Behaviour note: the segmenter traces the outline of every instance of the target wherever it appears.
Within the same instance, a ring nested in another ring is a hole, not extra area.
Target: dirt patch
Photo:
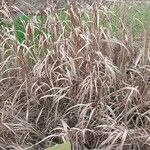
[[[12,13],[15,14],[17,13],[16,10],[12,9],[11,5],[12,6],[15,6],[20,10],[25,13],[31,13],[43,10],[44,9],[49,5],[55,5],[57,7],[65,7],[67,4],[67,0],[58,0],[60,1],[56,0],[5,0],[5,1],[9,7]],[[2,7],[2,2],[5,2],[2,0],[0,0],[0,4]]]
[[[15,10],[10,6],[15,6],[20,10],[25,13],[32,13],[43,10],[48,6],[55,6],[57,8],[63,8],[67,6],[68,5],[67,1],[68,2],[71,4],[78,2],[82,2],[79,0],[0,0],[0,6],[2,6],[2,2],[8,3],[6,4],[8,5],[10,10],[13,15],[17,15],[15,14],[19,12]],[[90,4],[90,5],[95,1],[93,0],[83,0],[82,3],[86,4]],[[100,2],[104,5],[107,5],[107,3],[111,3],[112,1],[111,2],[107,0],[103,0]]]

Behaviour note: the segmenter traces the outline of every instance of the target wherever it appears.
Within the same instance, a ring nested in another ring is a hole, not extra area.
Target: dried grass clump
[[[131,31],[132,28],[124,25],[126,21],[120,18],[121,27],[118,36],[113,37],[109,27],[104,27],[99,23],[101,13],[110,21],[111,12],[105,7],[95,2],[91,7],[84,8],[75,7],[71,5],[64,12],[68,19],[62,21],[58,13],[53,9],[48,9],[43,12],[42,21],[39,18],[39,13],[35,14],[29,22],[23,22],[25,29],[25,41],[20,44],[16,36],[16,30],[12,20],[8,13],[7,6],[1,8],[2,18],[0,37],[0,116],[0,149],[6,150],[15,149],[13,150],[42,149],[64,141],[70,141],[74,150],[94,149],[101,150],[148,150],[150,146],[150,51],[148,29],[142,24],[143,30],[140,41],[135,40]]]

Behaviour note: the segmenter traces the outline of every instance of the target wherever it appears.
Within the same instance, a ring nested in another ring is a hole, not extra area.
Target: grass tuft
[[[68,142],[74,150],[94,149],[119,150],[150,150],[150,142],[149,138],[150,134],[150,56],[150,32],[149,19],[150,15],[148,7],[149,3],[121,3],[113,2],[109,7],[95,1],[92,5],[80,4],[69,5],[66,9],[60,10],[50,7],[40,13],[38,12],[28,16],[20,16],[12,18],[5,3],[1,8],[2,16],[0,20],[0,149],[5,150],[9,149],[16,150],[29,150],[53,148],[57,145]]]

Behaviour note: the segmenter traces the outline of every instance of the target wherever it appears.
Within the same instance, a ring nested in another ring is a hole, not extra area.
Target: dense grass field
[[[150,3],[112,3],[109,7],[96,2],[91,5],[71,5],[65,9],[57,10],[54,8],[47,8],[45,11],[33,14],[21,14],[12,18],[7,6],[2,6],[0,10],[0,50],[0,149],[5,150],[28,150],[61,149],[70,150],[70,144],[73,150],[150,150],[150,8]]]

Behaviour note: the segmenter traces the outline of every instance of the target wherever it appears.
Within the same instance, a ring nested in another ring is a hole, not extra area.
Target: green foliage
[[[4,20],[0,18],[0,27],[1,31],[3,27],[11,28],[9,27],[11,27],[11,23],[7,21],[4,21]]]
[[[16,37],[19,42],[22,43],[25,41],[25,25],[30,19],[30,17],[25,15],[21,15],[23,16],[19,16],[15,18],[14,23],[15,28],[16,32]]]
[[[135,35],[139,35],[142,31],[142,26],[140,22],[141,21],[147,27],[149,26],[150,20],[150,11],[149,6],[147,6],[143,5],[145,6],[140,6],[139,8],[135,6],[130,8],[128,11],[128,14],[126,14],[125,19],[123,23],[125,22],[128,26],[132,25],[133,26],[133,30],[135,34]],[[122,9],[126,9],[124,8],[116,5],[115,7],[110,8],[110,12],[111,12],[109,15],[110,19],[109,22],[104,13],[103,15],[103,13],[100,12],[100,24],[105,27],[109,27],[111,30],[112,34],[116,35],[117,32],[120,31],[121,25],[120,27],[121,23],[120,22],[123,16],[125,11]],[[23,43],[25,40],[25,27],[27,23],[31,20],[31,16],[23,15],[21,16],[17,16],[14,21],[14,23],[16,35],[17,40],[21,43]],[[69,25],[69,20],[68,15],[65,10],[63,10],[59,12],[59,18],[62,24],[68,29]],[[40,24],[39,31],[36,31],[34,37],[37,37],[41,32],[44,25],[46,21],[46,17],[42,16],[38,16],[38,19]],[[10,28],[12,25],[12,23],[4,21],[5,20],[0,20],[0,27],[4,26]],[[86,15],[81,15],[81,19],[87,21],[87,19]]]
[[[121,23],[121,22],[127,27],[132,26],[135,37],[136,36],[140,35],[142,32],[142,26],[141,22],[143,23],[145,27],[149,27],[148,26],[150,22],[150,8],[149,10],[150,5],[149,4],[146,6],[141,4],[141,6],[133,6],[129,8],[127,5],[127,7],[118,5],[113,6],[115,7],[110,8],[111,14],[111,18],[110,16],[111,21],[110,24],[112,33],[114,33],[118,32],[122,28]]]
[[[67,143],[60,144],[56,146],[48,148],[47,150],[71,150],[71,144],[69,142],[65,142]]]
[[[61,10],[59,14],[59,18],[60,20],[63,24],[63,26],[68,26],[68,21],[69,19],[66,11],[65,10]]]

